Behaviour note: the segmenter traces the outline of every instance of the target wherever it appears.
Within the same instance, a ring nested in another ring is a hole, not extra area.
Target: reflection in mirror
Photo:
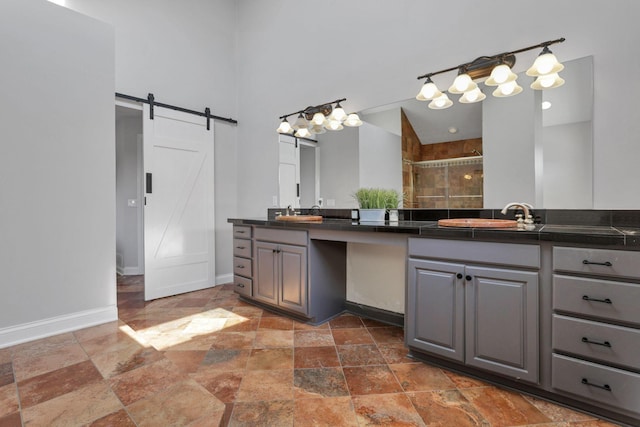
[[[566,82],[562,87],[536,92],[528,87],[533,79],[520,72],[519,81],[524,90],[521,94],[507,98],[496,98],[489,95],[483,102],[474,104],[461,104],[455,100],[453,107],[445,110],[429,110],[424,103],[412,99],[362,111],[361,117],[363,121],[401,137],[403,190],[407,195],[406,207],[427,207],[450,208],[471,207],[500,208],[512,201],[528,202],[539,208],[574,209],[589,209],[593,207],[592,186],[593,179],[592,164],[593,61],[591,56],[566,62],[562,75]],[[369,140],[360,140],[360,150],[366,149]],[[550,102],[550,108],[542,110],[542,101]]]
[[[433,110],[425,109],[426,103],[411,99],[396,104],[391,109],[387,108],[369,110],[361,115],[364,121],[384,128],[390,132],[399,131],[402,145],[402,185],[405,196],[404,208],[483,208],[482,117],[482,103],[464,104],[456,102],[447,110]],[[391,120],[390,111],[394,111],[393,116],[401,118],[398,124]]]

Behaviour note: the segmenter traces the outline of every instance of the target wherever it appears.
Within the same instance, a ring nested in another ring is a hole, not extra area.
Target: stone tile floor
[[[0,350],[0,427],[15,426],[265,426],[486,426],[605,427],[613,424],[536,399],[500,388],[407,358],[402,329],[350,315],[344,315],[317,327],[303,324],[239,301],[229,285],[147,302],[143,300],[143,276],[127,276],[118,278],[119,321],[18,345]]]

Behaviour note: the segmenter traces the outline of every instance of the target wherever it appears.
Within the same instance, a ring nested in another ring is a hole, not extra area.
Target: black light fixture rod
[[[496,59],[505,56],[512,55],[523,52],[538,48],[543,48],[553,44],[564,42],[566,38],[561,38],[553,40],[544,42],[531,46],[513,51],[509,52],[506,52],[488,57],[488,59]],[[467,66],[471,64],[471,63],[460,64],[460,65],[442,70],[435,72],[428,73],[417,77],[418,81],[419,80],[430,77],[447,72],[459,69]]]
[[[116,92],[115,96],[119,98],[126,99],[138,102],[150,104],[150,99],[154,107],[161,107],[196,115],[212,119],[223,121],[234,124],[238,124],[237,120],[230,118],[226,118],[210,114],[209,108],[207,107],[204,112],[192,110],[177,106],[171,105],[153,101],[153,94],[149,94],[151,99],[137,97]]]
[[[318,108],[326,105],[335,104],[345,101],[346,101],[346,98],[342,98],[331,102],[322,103],[315,106],[310,106],[298,111],[284,115],[283,115],[278,118],[283,119],[296,114],[304,113],[308,110]]]

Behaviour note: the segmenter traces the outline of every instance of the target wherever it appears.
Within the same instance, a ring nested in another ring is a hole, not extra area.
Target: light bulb
[[[546,110],[550,108],[551,108],[551,102],[547,101],[543,101],[541,105],[542,110]]]
[[[493,93],[493,96],[500,97],[507,97],[511,96],[516,95],[522,92],[522,87],[518,85],[515,80],[499,85]]]
[[[359,117],[356,113],[350,113],[345,120],[344,122],[344,126],[355,127],[362,125],[362,122]]]
[[[277,130],[277,132],[287,134],[292,132],[292,128],[286,119],[286,117],[280,124],[280,125]]]
[[[323,124],[325,120],[325,115],[320,112],[316,112],[318,113],[315,113],[312,119],[312,123],[315,125],[321,125]]]
[[[448,97],[445,92],[440,95],[440,96],[432,100],[428,105],[429,108],[434,109],[444,109],[450,107],[453,103]]]
[[[343,108],[338,103],[336,107],[331,113],[330,118],[332,120],[336,120],[340,122],[342,122],[346,119],[347,115]]]
[[[543,88],[547,88],[551,87],[554,83],[558,76],[557,72],[552,74],[544,75],[545,76],[540,76],[540,84]]]
[[[464,93],[462,97],[458,100],[462,103],[473,103],[481,101],[485,99],[487,97],[480,90],[480,89],[476,87],[475,89],[469,91]]]
[[[516,86],[516,83],[514,82],[511,82],[503,84],[500,86],[500,90],[504,95],[508,95],[512,94]]]
[[[327,129],[332,130],[339,130],[343,129],[341,122],[337,120],[329,120],[325,126]]]
[[[466,96],[468,101],[472,102],[476,100],[477,100],[479,92],[475,90],[473,91],[468,92]]]
[[[465,74],[459,74],[455,79],[452,85],[449,89],[449,92],[455,94],[459,94],[470,91],[477,88],[477,83],[473,82],[471,78],[468,74],[464,73]]]
[[[556,73],[564,69],[564,66],[560,63],[558,61],[554,54],[546,47],[545,47],[540,55],[536,59],[533,64],[526,72],[527,75],[536,77],[547,74]]]
[[[554,54],[548,53],[549,54],[544,54],[538,57],[536,61],[536,68],[539,74],[543,75],[545,74],[549,74],[557,60]]]
[[[506,65],[505,64],[501,64],[496,67],[492,70],[491,77],[493,77],[496,82],[496,83],[501,84],[505,82],[509,76],[510,71],[511,72],[510,68]]]
[[[424,98],[426,100],[431,100],[440,95],[441,94],[434,82],[429,82],[424,84],[420,92],[420,93]]]
[[[306,128],[300,128],[295,134],[296,137],[299,137],[304,138],[310,136],[310,133],[308,129]]]
[[[458,91],[465,91],[471,81],[471,77],[466,74],[464,74],[457,77],[454,82],[454,85]]]

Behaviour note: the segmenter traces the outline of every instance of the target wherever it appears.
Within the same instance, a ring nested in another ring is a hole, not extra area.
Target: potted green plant
[[[359,206],[360,220],[365,222],[374,221],[384,221],[385,214],[388,209],[397,209],[401,200],[401,196],[399,192],[393,189],[373,188],[359,188],[353,195]]]

